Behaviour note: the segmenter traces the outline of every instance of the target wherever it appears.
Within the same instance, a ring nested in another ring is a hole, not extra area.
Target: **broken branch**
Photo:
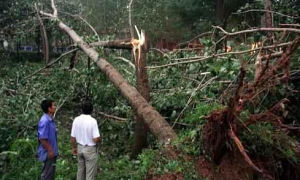
[[[230,33],[224,30],[222,27],[218,26],[213,26],[213,28],[216,28],[222,31],[225,35],[230,36],[238,35],[240,34],[256,32],[261,31],[265,31],[278,32],[278,31],[287,32],[285,31],[291,32],[300,33],[300,29],[292,28],[259,28],[246,30]]]

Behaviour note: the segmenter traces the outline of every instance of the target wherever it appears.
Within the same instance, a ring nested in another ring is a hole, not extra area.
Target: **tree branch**
[[[256,166],[249,157],[246,152],[241,142],[237,136],[235,134],[231,127],[230,128],[228,134],[229,136],[233,141],[241,154],[245,160],[250,166],[251,167],[255,170],[260,173],[264,172]]]
[[[202,80],[194,90],[190,96],[185,106],[177,117],[173,124],[172,128],[174,128],[174,127],[177,123],[177,122],[181,117],[186,109],[189,105],[191,103],[192,99],[196,94],[196,93],[200,88],[200,91],[208,85],[215,79],[217,78],[216,76],[211,78],[212,79],[209,79],[206,83],[202,84],[203,80],[206,78],[206,74],[205,76]]]
[[[92,28],[94,27],[89,24],[91,23],[89,23],[83,18],[79,15],[73,15],[79,18],[85,23],[87,24],[97,37],[99,42],[100,40],[100,38],[98,34],[94,28]]]
[[[230,33],[224,30],[222,27],[218,26],[213,26],[211,27],[216,28],[222,31],[225,35],[230,36],[238,35],[240,34],[256,32],[261,31],[267,31],[276,32],[280,31],[284,32],[286,31],[300,33],[300,29],[292,28],[262,28],[250,29],[236,32]]]
[[[47,16],[51,18],[55,18],[57,17],[52,14],[41,11],[39,11],[39,13],[45,16]]]
[[[239,14],[251,12],[267,12],[279,15],[281,16],[290,18],[295,19],[299,19],[300,17],[291,16],[280,13],[275,11],[260,9],[249,9],[251,10],[247,10],[242,12],[232,13],[235,14]]]
[[[202,33],[198,35],[191,39],[191,40],[180,43],[177,45],[179,48],[186,45],[194,40],[204,36],[207,36],[212,34],[212,32],[204,32],[206,33]]]
[[[114,59],[118,59],[123,61],[127,63],[132,67],[133,67],[134,71],[135,69],[135,65],[129,60],[123,57],[113,57]]]
[[[165,67],[178,65],[181,64],[185,64],[198,62],[208,60],[217,57],[229,55],[235,55],[247,53],[253,52],[261,49],[264,50],[273,48],[278,47],[288,46],[289,45],[293,43],[294,42],[286,42],[288,43],[284,43],[276,45],[267,46],[253,49],[249,50],[240,51],[224,53],[214,54],[210,56],[204,57],[200,57],[198,56],[189,58],[185,58],[173,59],[174,60],[185,60],[190,59],[187,61],[185,61],[173,63],[157,66],[150,66],[146,67],[149,69],[153,69]],[[276,56],[274,56],[275,54],[272,56],[270,57],[275,57],[280,56],[279,51],[277,55],[276,53]],[[269,56],[263,56],[262,59],[264,59],[268,57]]]
[[[27,76],[23,79],[27,79],[38,73],[43,70],[51,66],[60,60],[62,60],[60,59],[66,55],[78,50],[78,48],[76,48],[63,54],[55,60],[48,64],[42,68],[36,71],[30,75]]]
[[[54,0],[51,0],[51,6],[53,10],[53,16],[56,17],[57,17],[57,10],[55,6]]]
[[[120,40],[106,41],[102,41],[90,43],[89,45],[94,47],[98,46],[107,48],[116,49],[126,49],[131,50],[132,48],[131,43],[130,45],[130,40],[132,39],[122,39],[124,40]]]
[[[54,0],[51,0],[51,5],[53,12],[53,14],[48,13],[41,11],[40,10],[40,14],[41,14],[45,16],[52,17],[50,18],[56,19],[57,17],[57,10],[55,6]]]
[[[115,116],[111,115],[109,115],[103,112],[97,111],[96,113],[100,115],[105,117],[106,118],[115,120],[124,122],[125,121],[129,120],[128,119]]]
[[[300,27],[300,24],[279,24],[279,26],[289,26]]]
[[[134,0],[130,0],[130,2],[128,6],[128,10],[129,16],[128,18],[129,22],[129,26],[131,37],[132,38],[134,38],[134,33],[132,25],[131,9],[131,8],[133,1]]]

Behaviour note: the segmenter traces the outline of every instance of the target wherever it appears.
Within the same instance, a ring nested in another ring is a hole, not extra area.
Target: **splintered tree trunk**
[[[139,116],[143,118],[145,122],[148,126],[150,130],[159,141],[159,142],[163,144],[167,144],[172,141],[176,138],[176,134],[172,128],[167,122],[147,101],[138,91],[125,80],[115,68],[104,59],[98,57],[98,53],[86,43],[82,39],[81,37],[77,35],[75,31],[70,28],[65,24],[59,20],[58,26],[70,36],[73,40],[97,65],[101,70],[121,93],[129,102],[137,114]]]
[[[141,56],[139,62],[135,61],[136,72],[137,84],[137,88],[140,94],[144,97],[147,102],[149,102],[150,98],[149,85],[146,66],[146,53],[148,49],[147,44],[147,37],[144,44],[144,45],[141,50]],[[147,147],[147,134],[149,129],[147,125],[144,121],[142,117],[138,115],[135,115],[135,143],[133,148],[132,157],[132,158],[136,158],[139,153],[141,153],[142,149],[146,147]],[[136,52],[136,53],[138,57],[138,52]]]

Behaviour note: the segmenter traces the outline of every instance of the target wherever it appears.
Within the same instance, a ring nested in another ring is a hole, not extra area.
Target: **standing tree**
[[[272,12],[272,7],[271,0],[265,0],[264,3],[265,8],[265,12],[264,17],[265,23],[264,27],[271,28],[273,27],[273,16],[271,10]]]
[[[35,4],[36,13],[37,11],[37,16],[40,26],[40,32],[42,39],[43,45],[42,43],[43,47],[43,53],[45,60],[46,65],[48,65],[49,61],[49,46],[48,39],[45,27],[43,22],[40,16],[36,5]],[[39,52],[39,49],[38,50]]]

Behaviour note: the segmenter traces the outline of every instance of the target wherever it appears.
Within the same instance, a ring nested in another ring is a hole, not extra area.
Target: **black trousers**
[[[41,175],[41,180],[54,180],[55,178],[56,162],[56,157],[52,158],[54,159],[47,159],[47,160],[43,162],[43,167]]]

